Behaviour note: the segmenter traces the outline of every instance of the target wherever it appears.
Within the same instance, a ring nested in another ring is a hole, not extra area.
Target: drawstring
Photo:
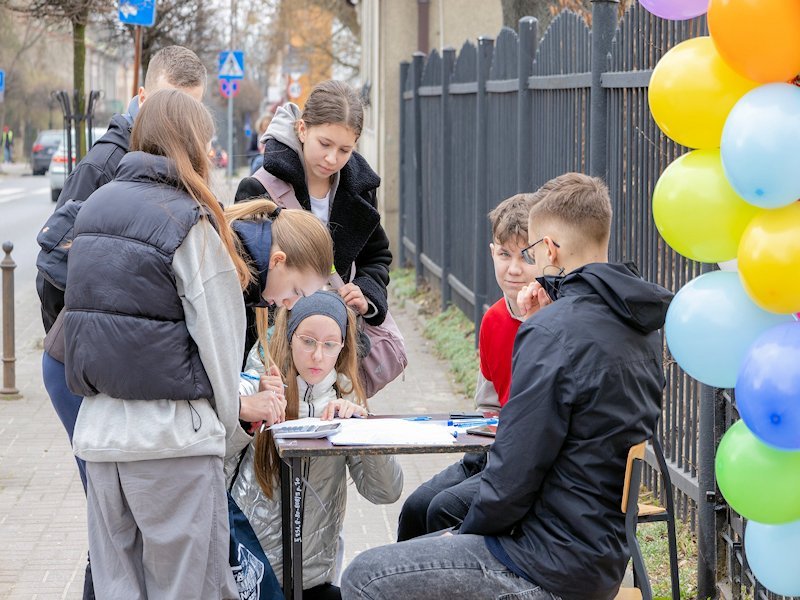
[[[187,401],[191,412],[191,417],[192,425],[194,432],[198,432],[202,425],[202,419],[198,411],[196,410],[191,401]],[[197,420],[197,424],[195,426],[195,416]]]

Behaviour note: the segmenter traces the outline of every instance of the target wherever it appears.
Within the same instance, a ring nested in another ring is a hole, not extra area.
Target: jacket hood
[[[120,114],[116,114],[112,116],[108,129],[104,135],[97,140],[97,144],[103,143],[116,145],[128,153],[130,140],[131,124],[125,116]]]
[[[271,233],[272,221],[268,220],[260,221],[237,220],[233,222],[232,227],[239,238],[244,250],[248,256],[250,265],[257,273],[256,281],[252,282],[244,292],[245,305],[249,307],[266,307],[267,303],[262,296],[263,291],[266,287],[271,249]]]
[[[660,286],[646,281],[641,277],[633,264],[592,263],[573,271],[565,277],[560,288],[561,294],[567,297],[573,291],[582,293],[581,287],[587,286],[602,299],[621,320],[637,330],[646,333],[655,331],[663,327],[669,305],[673,296],[671,292]]]
[[[278,108],[266,131],[262,136],[260,140],[264,145],[268,139],[274,139],[282,143],[295,151],[302,160],[302,146],[297,136],[295,129],[295,121],[300,118],[302,114],[298,106],[293,103],[288,103]]]

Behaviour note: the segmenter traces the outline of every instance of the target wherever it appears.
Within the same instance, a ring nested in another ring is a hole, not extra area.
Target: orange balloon
[[[747,78],[763,83],[782,82],[792,79],[800,72],[800,2],[796,0],[711,0],[707,17],[710,32],[719,53],[731,67]]]

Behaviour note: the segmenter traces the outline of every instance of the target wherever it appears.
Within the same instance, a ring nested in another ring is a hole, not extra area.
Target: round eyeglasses
[[[305,352],[310,353],[315,352],[317,345],[320,345],[322,352],[325,356],[332,357],[338,356],[338,355],[345,344],[339,342],[327,341],[323,342],[319,341],[312,337],[304,335],[295,334],[295,339],[297,340],[299,349]]]

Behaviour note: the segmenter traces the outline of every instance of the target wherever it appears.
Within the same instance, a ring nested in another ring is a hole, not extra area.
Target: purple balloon
[[[697,17],[706,13],[708,9],[709,0],[640,0],[640,4],[651,13],[664,19],[671,20],[685,20]]]

